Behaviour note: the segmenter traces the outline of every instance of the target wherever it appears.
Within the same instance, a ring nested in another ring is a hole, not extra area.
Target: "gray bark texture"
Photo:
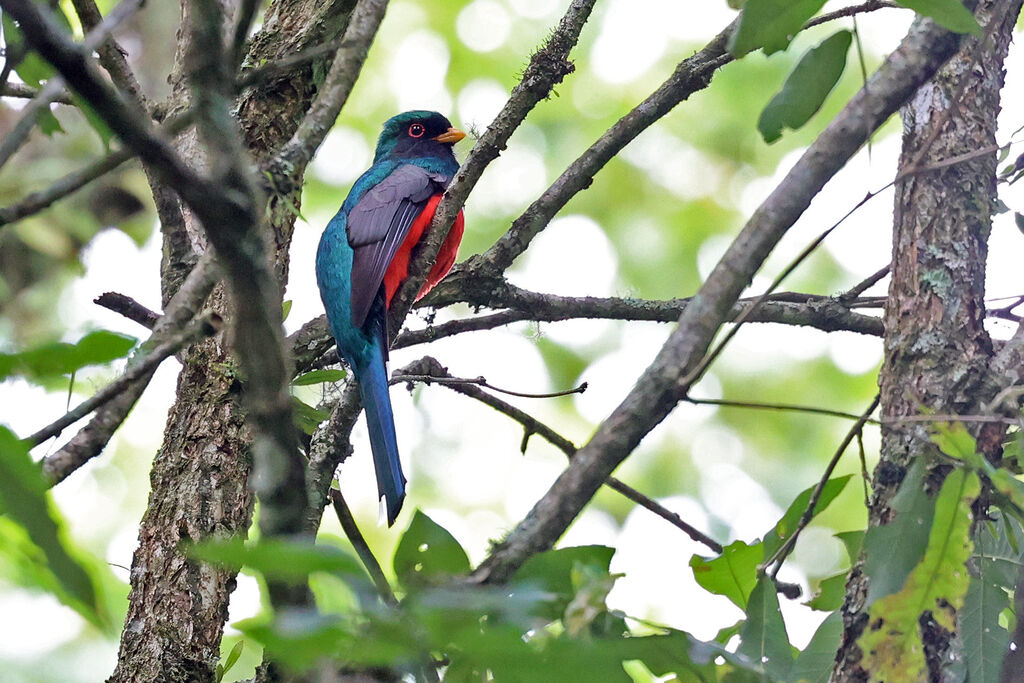
[[[886,525],[892,518],[890,504],[911,463],[924,457],[934,466],[924,481],[936,491],[949,468],[939,466],[938,452],[926,422],[898,422],[898,418],[923,414],[971,414],[991,398],[985,388],[994,347],[983,325],[987,245],[996,195],[995,135],[1004,60],[1021,2],[997,0],[979,3],[977,16],[987,36],[965,40],[957,54],[902,108],[903,144],[895,196],[891,282],[884,317],[884,362],[879,380],[883,423],[880,461],[874,474],[869,526]],[[867,625],[867,578],[858,566],[852,573],[843,610],[845,628],[833,681],[867,681],[870,673],[861,666],[863,654],[855,644]],[[951,646],[955,638],[926,613],[920,619],[930,680],[942,680],[944,669],[957,657]],[[1003,425],[969,425],[983,453],[992,460],[1000,458]],[[935,170],[926,170],[938,162],[985,149],[994,150],[967,161]]]
[[[212,681],[219,655],[230,592],[235,588],[235,573],[185,558],[181,542],[244,535],[251,521],[253,498],[248,484],[252,468],[249,432],[239,400],[241,385],[229,335],[223,334],[193,346],[183,355],[175,402],[169,414],[162,445],[153,462],[150,499],[140,527],[139,545],[133,558],[128,612],[112,683],[154,681]],[[273,154],[293,133],[316,92],[313,61],[307,61],[245,92],[239,101],[238,114],[248,151],[257,163]],[[245,64],[260,64],[336,39],[345,28],[353,1],[278,0],[268,9],[262,30],[254,37]],[[196,258],[195,245],[206,246],[191,214],[179,205],[161,213],[161,217],[184,214],[184,220],[162,222],[165,249],[162,273],[166,301]],[[281,290],[287,276],[287,258],[299,197],[296,190],[271,198],[265,237]],[[205,167],[192,136],[184,136],[175,146],[196,167]],[[215,311],[229,317],[232,302],[220,285],[206,304]],[[182,79],[182,66],[190,44],[180,36],[175,79]],[[186,107],[189,92],[176,81],[174,109]],[[156,185],[155,194],[166,199],[167,190]],[[332,58],[329,52],[321,57],[321,63]]]

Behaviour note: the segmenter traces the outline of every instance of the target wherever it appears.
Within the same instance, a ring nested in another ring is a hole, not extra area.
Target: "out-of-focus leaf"
[[[584,634],[604,615],[608,614],[606,600],[617,579],[622,577],[622,574],[611,574],[606,570],[590,565],[581,565],[577,564],[572,571],[572,577],[575,593],[566,608],[562,620],[567,632],[572,637]]]
[[[852,530],[854,531],[840,532],[833,535],[842,542],[846,551],[851,564],[857,560],[864,538],[866,532],[863,530]]]
[[[772,530],[767,533],[764,538],[764,559],[770,558],[789,537],[795,530],[808,505],[815,486],[806,489],[798,495],[781,519]],[[817,502],[811,518],[822,512],[844,489],[853,475],[845,475],[829,480],[824,486]]]
[[[14,374],[19,374],[35,379],[53,378],[71,374],[86,366],[104,364],[125,357],[137,342],[136,338],[110,331],[98,330],[86,335],[75,344],[57,342],[43,345],[17,353],[9,354],[0,354],[0,380]]]
[[[463,548],[451,534],[421,511],[417,510],[409,526],[403,535],[396,549],[393,562],[394,571],[401,583],[407,588],[417,587],[442,582],[451,577],[468,572],[470,568],[469,559]]]
[[[227,566],[237,569],[246,566],[261,573],[268,578],[302,583],[312,572],[327,572],[346,577],[366,578],[361,566],[353,556],[334,546],[310,543],[302,540],[278,539],[264,539],[248,544],[241,537],[225,540],[207,540],[189,547],[186,553],[191,557],[215,564]]]
[[[113,136],[113,133],[103,118],[98,115],[93,107],[83,98],[74,93],[73,100],[75,105],[91,127],[96,132],[106,151],[109,151],[110,147],[109,143]]]
[[[956,628],[955,616],[964,604],[970,581],[965,564],[974,548],[969,534],[972,518],[970,506],[980,491],[980,479],[974,471],[955,469],[946,477],[935,503],[934,520],[929,533],[926,553],[907,578],[904,586],[897,592],[881,597],[871,605],[867,627],[856,643],[864,654],[864,667],[880,680],[893,681],[913,681],[927,679],[927,668],[919,622],[923,613],[927,611],[938,624],[950,632]]]
[[[719,557],[709,559],[696,555],[692,557],[689,564],[699,585],[712,593],[725,596],[742,609],[746,610],[748,597],[757,583],[757,567],[764,557],[763,545],[759,543],[752,546],[738,540],[725,547]]]
[[[897,3],[920,14],[931,18],[949,30],[960,33],[969,33],[979,37],[983,34],[981,28],[972,14],[963,4],[960,0],[897,0]]]
[[[1006,592],[993,584],[983,574],[985,570],[982,566],[980,575],[971,580],[960,616],[960,633],[963,643],[963,655],[966,660],[969,679],[972,683],[997,683],[1000,679],[1002,663],[1009,650],[1010,634],[999,623],[999,614],[1009,606],[1009,598]]]
[[[821,623],[807,646],[798,656],[786,680],[792,683],[827,683],[834,665],[843,630],[842,614],[838,612],[833,612]]]
[[[293,421],[298,428],[308,435],[313,435],[321,423],[329,418],[330,414],[325,411],[317,409],[294,396],[292,397],[293,413]]]
[[[339,369],[320,369],[305,373],[295,378],[292,382],[292,386],[304,386],[330,382],[338,382],[346,376],[346,371]]]
[[[747,619],[740,631],[741,642],[737,652],[751,660],[762,664],[765,672],[771,680],[785,680],[794,663],[793,655],[785,625],[781,613],[775,586],[770,577],[763,576],[757,582],[750,595],[746,609]]]
[[[92,579],[83,566],[66,549],[58,514],[49,501],[48,487],[37,465],[32,462],[27,447],[6,427],[0,426],[0,511],[23,528],[31,540],[44,554],[47,564],[67,596],[77,604],[73,606],[95,623],[102,624],[102,619],[97,608],[97,595]]]
[[[779,139],[784,128],[795,130],[803,126],[821,107],[825,99],[835,86],[845,69],[847,51],[852,41],[852,33],[844,30],[834,34],[806,53],[787,78],[781,90],[775,95],[762,112],[758,122],[758,129],[766,142],[770,143]]]
[[[812,609],[829,612],[839,609],[845,597],[845,588],[849,573],[843,572],[821,580],[816,593],[813,598],[806,603]]]
[[[729,50],[735,57],[739,57],[762,47],[768,55],[786,48],[802,27],[824,4],[824,0],[746,0],[740,19],[740,24],[730,40]]]
[[[928,543],[928,536],[935,510],[935,501],[927,496],[923,486],[924,464],[919,458],[912,464],[890,506],[895,518],[887,525],[869,528],[864,540],[865,561],[864,570],[869,579],[869,590],[866,604],[870,607],[878,598],[900,591],[911,571],[923,556]]]

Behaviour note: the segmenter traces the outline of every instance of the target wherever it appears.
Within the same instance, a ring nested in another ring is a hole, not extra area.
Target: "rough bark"
[[[168,417],[163,445],[153,461],[149,504],[140,526],[139,545],[133,559],[128,615],[122,637],[117,669],[109,680],[114,683],[148,681],[211,681],[220,655],[220,642],[236,574],[186,559],[180,547],[182,542],[244,534],[250,523],[253,501],[248,485],[251,468],[249,437],[239,399],[241,386],[226,334],[189,348],[184,357],[175,402]],[[250,155],[258,162],[270,156],[292,134],[316,92],[311,61],[243,94],[237,113]],[[278,0],[267,11],[262,31],[255,37],[247,62],[259,64],[336,38],[344,28],[353,3],[349,0],[325,3],[314,0]],[[296,196],[277,196],[271,200],[266,239],[281,289],[287,276],[287,257],[298,201]],[[183,222],[164,226],[165,245],[175,245],[162,265],[165,290],[173,289],[185,262],[195,258],[192,249],[205,249],[205,241],[187,211]],[[185,137],[175,146],[198,167],[205,165],[192,137]],[[231,302],[219,286],[208,303],[212,309],[228,316]],[[178,89],[180,99],[188,96],[187,90]],[[301,184],[301,171],[294,188]],[[330,51],[320,58],[331,59]]]
[[[1021,1],[979,3],[978,17],[983,27],[992,21],[987,40],[967,39],[956,56],[902,109],[904,132],[894,211],[892,277],[884,318],[885,361],[879,378],[883,424],[880,461],[874,475],[869,525],[878,527],[891,521],[890,503],[912,461],[923,458],[937,465],[937,451],[926,423],[899,423],[896,418],[930,412],[944,414],[972,413],[986,399],[984,385],[993,347],[984,326],[985,263],[995,196],[996,152],[935,171],[922,170],[942,160],[993,146],[1004,74],[1002,65]],[[835,681],[862,681],[870,675],[861,665],[863,654],[854,644],[866,626],[867,577],[857,567],[852,574],[843,611],[845,628],[834,677]],[[940,680],[954,653],[950,653],[952,635],[923,614],[925,651],[931,680]],[[983,452],[990,458],[998,458],[1002,426],[987,425],[973,430]],[[925,481],[935,487],[948,468],[937,467]]]

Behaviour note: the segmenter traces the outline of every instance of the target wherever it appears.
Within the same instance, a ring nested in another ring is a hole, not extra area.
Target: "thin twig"
[[[685,396],[682,401],[698,405],[710,405],[743,408],[800,412],[856,420],[862,419],[862,415],[812,406],[793,404],[752,402],[714,399],[702,399]],[[866,422],[873,424],[880,424],[878,420],[871,419]]]
[[[860,432],[868,420],[871,413],[878,407],[880,396],[876,395],[869,406],[850,429],[830,460],[811,495],[807,505],[796,527],[776,551],[762,566],[762,571],[769,573],[767,569],[775,565],[770,572],[772,578],[776,577],[785,559],[795,545],[797,538],[810,522],[813,517],[822,493],[841,457],[849,445]]]
[[[24,143],[43,110],[48,108],[57,98],[65,94],[65,81],[61,75],[53,75],[45,84],[34,99],[22,109],[21,116],[13,128],[0,143],[0,169],[4,166]],[[143,4],[144,0],[122,0],[107,17],[86,34],[81,44],[74,47],[83,54],[89,54],[105,42],[113,30],[121,23],[130,17]]]
[[[364,537],[359,529],[341,492],[331,487],[330,492],[330,499],[339,522],[343,530],[374,583],[383,602],[391,607],[398,607],[399,603],[382,568],[370,549]]]
[[[846,291],[839,295],[837,299],[845,305],[849,305],[851,301],[857,299],[868,289],[876,284],[889,274],[891,270],[891,264],[888,264]]]
[[[8,82],[0,86],[0,97],[10,97],[28,99],[36,98],[42,91],[22,83],[12,83]],[[70,105],[74,102],[68,94],[64,92],[55,97],[52,101],[58,104]]]
[[[30,194],[17,203],[0,208],[0,227],[11,224],[49,208],[54,203],[72,194],[93,181],[105,175],[136,156],[136,152],[128,146],[109,153],[104,157],[81,169],[72,172],[56,181],[44,190]],[[160,133],[169,137],[173,137],[188,128],[194,119],[191,111],[186,111],[167,119],[160,128]]]
[[[489,383],[484,377],[468,378],[461,378],[449,376],[445,377],[439,377],[431,375],[395,374],[390,379],[390,384],[410,383],[417,382],[427,384],[436,383],[444,385],[475,385],[501,393],[518,397],[542,399],[560,397],[585,392],[589,385],[585,382],[574,388],[561,391],[545,393],[530,393],[520,392],[499,388]]]
[[[153,329],[160,315],[128,296],[117,292],[106,292],[94,299],[94,303],[123,316],[149,329]]]
[[[438,380],[451,377],[443,366],[434,358],[427,356],[402,369],[397,376],[426,376],[433,382],[443,384],[452,390],[479,401],[502,413],[521,424],[524,429],[524,436],[519,450],[525,454],[529,439],[533,434],[537,434],[563,452],[571,461],[578,450],[574,444],[544,423],[516,407],[484,391],[474,382],[443,383]],[[678,515],[614,477],[608,476],[606,485],[680,529],[694,540],[705,545],[717,553],[722,553],[722,545],[685,521]]]
[[[167,358],[187,344],[204,337],[213,335],[220,329],[222,322],[219,315],[208,313],[151,350],[140,362],[130,363],[122,375],[58,419],[25,439],[29,443],[34,446],[61,433],[63,429],[89,414],[124,391],[126,387],[148,373]]]

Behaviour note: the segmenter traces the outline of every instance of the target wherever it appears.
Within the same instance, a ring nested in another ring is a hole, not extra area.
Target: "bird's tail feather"
[[[384,497],[389,527],[393,524],[404,502],[406,480],[402,471],[398,450],[386,368],[382,355],[373,354],[367,366],[359,369],[359,388],[366,416],[377,480],[379,497]]]

